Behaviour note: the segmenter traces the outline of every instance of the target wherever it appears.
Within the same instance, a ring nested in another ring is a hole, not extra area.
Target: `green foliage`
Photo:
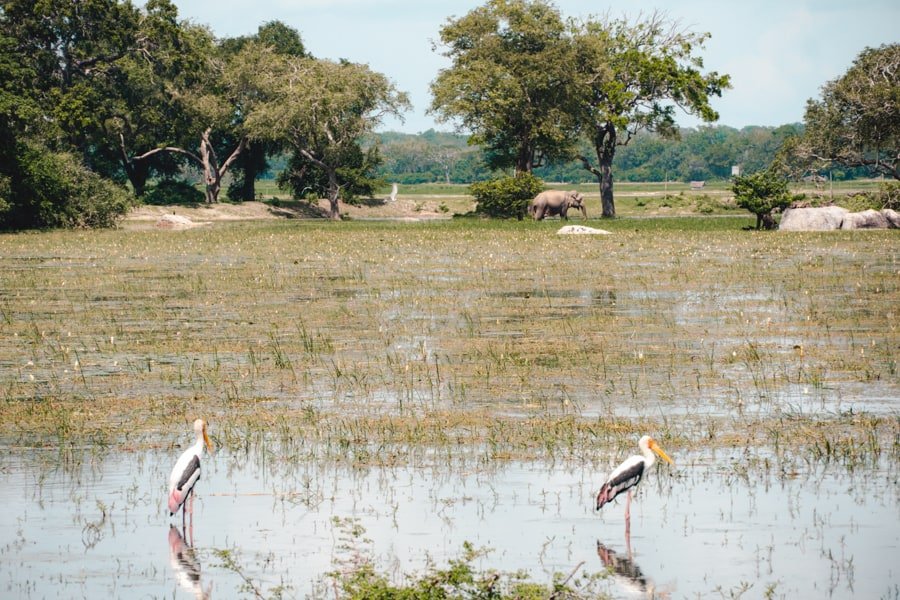
[[[818,169],[832,165],[847,167],[864,167],[874,174],[882,174],[900,180],[900,84],[897,79],[900,68],[900,43],[862,50],[846,74],[823,85],[821,100],[808,101],[804,119],[807,130],[793,149],[793,157],[805,168]]]
[[[735,177],[732,187],[737,205],[746,209],[757,216],[757,230],[763,226],[767,229],[773,229],[775,224],[771,213],[776,209],[780,210],[789,206],[792,200],[787,179],[770,170]]]
[[[333,171],[339,187],[340,199],[349,204],[354,204],[362,197],[371,197],[376,189],[384,185],[384,179],[373,175],[381,161],[378,147],[371,147],[366,150],[355,144],[345,146],[338,146],[325,150],[326,160],[329,164],[341,165]],[[280,188],[290,190],[295,198],[319,197],[328,197],[331,187],[328,170],[300,153],[293,156],[284,170],[279,174],[278,183]]]
[[[508,176],[472,184],[469,188],[471,194],[476,198],[476,213],[495,218],[513,218],[522,219],[526,213],[529,201],[544,189],[543,182],[537,177],[529,173],[520,173],[515,176]]]
[[[15,177],[9,179],[8,198],[0,207],[5,206],[6,210],[0,212],[0,228],[42,228],[63,227],[70,228],[113,227],[131,205],[131,197],[124,189],[88,170],[77,158],[70,154],[52,152],[34,142],[19,145]]]
[[[839,205],[852,211],[857,212],[863,211],[869,209],[880,210],[885,209],[900,210],[900,182],[882,182],[876,190],[865,193],[858,193],[848,198],[838,202]]]
[[[729,76],[713,72],[702,74],[703,60],[695,54],[710,35],[681,30],[659,12],[632,22],[625,20],[587,21],[576,38],[579,50],[579,72],[582,79],[577,91],[581,108],[577,120],[579,127],[588,132],[596,159],[596,166],[584,154],[582,161],[585,168],[596,176],[600,183],[603,217],[615,217],[613,193],[612,165],[618,146],[626,145],[638,131],[653,131],[665,137],[676,137],[675,112],[677,107],[708,122],[717,121],[718,115],[708,102],[730,86]]]
[[[252,114],[248,114],[245,125],[252,138],[271,140],[281,144],[294,153],[290,173],[282,177],[300,198],[307,187],[323,186],[330,203],[330,216],[335,219],[340,218],[339,203],[342,194],[348,199],[380,184],[372,175],[380,159],[376,149],[362,150],[361,140],[377,126],[384,115],[396,115],[409,106],[407,95],[398,91],[384,75],[371,71],[367,66],[344,61],[336,62],[303,57],[269,56],[266,75],[258,80],[261,95],[266,98]],[[258,61],[254,68],[259,71]]]
[[[576,579],[574,584],[559,575],[555,576],[553,584],[549,587],[528,581],[528,574],[521,572],[504,574],[493,572],[478,573],[473,567],[472,563],[487,553],[476,549],[469,543],[465,541],[462,557],[450,560],[447,568],[441,569],[433,567],[420,577],[410,577],[407,584],[395,585],[390,582],[386,575],[377,573],[370,561],[366,561],[347,572],[340,572],[331,574],[341,588],[337,596],[341,600],[540,600],[548,598],[568,598],[574,600],[582,598],[599,598],[595,585],[597,577],[586,576]]]
[[[204,200],[204,195],[194,184],[181,180],[161,180],[144,196],[143,200],[145,204],[161,205],[193,205],[202,203]]]
[[[452,61],[452,66],[440,72],[431,87],[433,96],[432,110],[445,120],[458,119],[464,128],[473,132],[472,141],[483,145],[489,165],[493,168],[515,167],[517,172],[525,172],[548,161],[567,156],[577,133],[570,99],[575,63],[575,50],[570,33],[556,7],[543,0],[489,0],[462,17],[449,20],[441,30],[441,41],[446,48],[444,55]]]

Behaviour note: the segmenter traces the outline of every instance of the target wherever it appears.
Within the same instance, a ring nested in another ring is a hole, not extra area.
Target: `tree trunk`
[[[240,191],[239,197],[241,201],[251,201],[255,200],[255,182],[260,170],[260,161],[265,159],[260,159],[260,155],[264,153],[263,145],[257,142],[248,144],[244,152],[244,157],[242,169],[243,173],[243,179]]]
[[[593,166],[590,160],[585,156],[579,156],[584,168],[596,176],[599,184],[603,218],[612,218],[616,217],[613,193],[613,183],[612,164],[616,147],[616,131],[614,125],[606,124],[597,128],[594,135],[593,142],[598,162],[599,168]]]
[[[125,171],[134,191],[135,196],[140,198],[145,194],[147,181],[149,178],[149,164],[144,160],[124,164],[125,165]]]
[[[209,140],[211,129],[207,128],[201,135],[200,152],[199,156],[194,153],[178,147],[164,147],[154,149],[132,159],[132,163],[141,161],[159,152],[173,152],[182,154],[199,163],[203,170],[205,188],[206,203],[216,203],[221,187],[221,180],[228,169],[241,153],[248,143],[246,138],[242,138],[236,147],[223,164],[219,166],[217,155]]]
[[[224,163],[220,167],[217,155],[208,138],[212,129],[208,128],[201,134],[200,159],[203,168],[206,191],[206,200],[207,204],[217,203],[220,190],[222,177],[247,145],[247,138],[242,138],[238,145]]]
[[[615,218],[615,209],[613,191],[613,178],[611,164],[611,159],[609,163],[601,163],[599,180],[602,211],[602,217],[607,218]]]
[[[133,188],[136,197],[142,197],[146,190],[146,183],[149,177],[150,166],[145,157],[131,158],[128,153],[125,145],[124,136],[120,133],[120,149],[123,168]]]
[[[612,164],[616,148],[617,134],[614,125],[607,123],[602,128],[598,128],[594,143],[599,165],[598,180],[599,178],[602,213],[603,218],[612,218],[616,217],[613,192],[613,183]]]
[[[340,186],[338,182],[336,170],[329,168],[327,169],[329,184],[329,193],[328,191],[330,208],[329,215],[332,220],[341,220],[339,206]]]
[[[523,144],[519,149],[516,160],[515,173],[517,175],[524,173],[530,173],[532,170],[534,153],[527,144]]]

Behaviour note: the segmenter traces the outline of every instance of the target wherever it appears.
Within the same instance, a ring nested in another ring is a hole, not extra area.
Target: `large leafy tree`
[[[597,177],[600,187],[603,217],[615,217],[612,164],[617,148],[627,144],[638,131],[653,131],[667,138],[679,135],[674,116],[678,110],[700,117],[705,122],[717,121],[718,115],[710,104],[710,99],[729,87],[729,77],[715,72],[702,73],[703,61],[696,53],[709,36],[684,30],[658,13],[633,22],[626,20],[588,20],[574,41],[579,53],[579,75],[577,92],[580,103],[578,115],[579,126],[594,148],[596,162],[585,155],[580,156],[585,168]]]
[[[273,140],[250,140],[235,162],[235,174],[228,195],[233,199],[247,201],[255,199],[255,180],[268,169],[268,157],[283,149]],[[250,43],[254,42],[270,49],[276,54],[286,56],[303,57],[308,55],[299,32],[280,21],[271,21],[260,26],[255,36],[244,36],[222,40],[222,50],[227,55],[236,55]]]
[[[874,174],[882,174],[900,180],[900,43],[862,50],[846,74],[824,85],[820,100],[809,99],[804,117],[805,131],[792,149],[794,157],[806,166],[819,167],[835,164],[850,168],[864,167]]]
[[[546,162],[566,157],[574,139],[574,113],[569,103],[575,56],[569,29],[553,5],[543,0],[489,0],[486,4],[473,10],[461,18],[449,20],[440,31],[440,39],[445,48],[444,55],[452,60],[452,66],[441,71],[431,86],[433,98],[431,110],[444,120],[456,120],[461,130],[472,132],[470,142],[485,147],[490,166],[497,168],[515,167],[516,172],[528,172]]]
[[[14,42],[19,57],[34,73],[28,86],[30,94],[40,107],[43,114],[41,137],[61,149],[80,149],[88,161],[101,136],[102,120],[107,113],[106,104],[112,85],[111,76],[120,60],[138,47],[139,11],[129,3],[120,3],[116,0],[86,0],[79,2],[60,0],[0,0],[0,31]]]
[[[257,72],[265,72],[262,89],[267,101],[247,117],[247,128],[253,138],[278,140],[294,153],[294,157],[285,179],[298,195],[305,189],[323,193],[329,199],[331,219],[340,219],[339,202],[371,187],[374,169],[378,162],[377,147],[364,152],[359,143],[389,114],[400,116],[409,103],[406,94],[398,91],[384,75],[371,71],[367,66],[343,61],[336,62],[305,57],[280,56],[270,53],[265,61],[266,69],[260,68],[264,61],[257,61]]]
[[[270,72],[275,54],[271,48],[254,41],[248,43],[235,54],[223,52],[218,47],[210,49],[203,62],[203,70],[191,77],[179,79],[169,92],[187,116],[185,134],[198,142],[196,151],[187,146],[161,144],[135,156],[133,160],[144,160],[165,151],[185,157],[201,171],[208,203],[217,203],[223,178],[249,144],[250,138],[247,121],[268,102],[265,85],[271,78]]]
[[[137,34],[139,13],[132,5],[111,0],[86,0],[76,3],[59,0],[22,1],[0,0],[0,147],[0,228],[51,227],[91,227],[111,225],[127,209],[129,197],[123,190],[96,174],[114,175],[116,162],[110,164],[99,150],[103,145],[102,125],[117,65],[126,56],[140,46],[141,40]]]
[[[120,160],[122,168],[137,196],[143,196],[148,180],[153,176],[169,177],[179,172],[183,165],[179,154],[163,152],[146,153],[147,149],[164,144],[185,147],[193,143],[191,115],[176,92],[198,84],[205,72],[206,62],[214,47],[213,36],[206,28],[179,21],[176,7],[168,0],[148,0],[139,24],[140,49],[121,60],[114,78],[115,87],[108,101],[108,115],[103,122],[108,151]]]

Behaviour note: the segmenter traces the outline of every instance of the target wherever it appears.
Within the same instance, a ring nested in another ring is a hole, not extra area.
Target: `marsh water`
[[[595,514],[591,506],[598,482],[595,472],[560,466],[512,463],[496,468],[457,472],[431,468],[347,469],[309,465],[287,471],[267,468],[256,456],[219,454],[209,460],[199,487],[192,520],[182,534],[180,517],[168,517],[163,501],[168,456],[145,452],[112,455],[70,471],[47,470],[46,457],[21,455],[4,459],[0,484],[3,579],[0,583],[4,598],[93,597],[172,598],[253,596],[244,578],[266,597],[278,587],[285,597],[330,596],[327,574],[365,557],[396,577],[460,556],[465,541],[489,551],[481,561],[493,570],[527,570],[535,581],[550,581],[554,573],[604,573],[603,589],[613,598],[751,597],[894,598],[898,593],[898,498],[895,471],[877,469],[855,474],[824,468],[801,474],[764,474],[750,479],[729,475],[722,466],[743,457],[727,453],[681,456],[675,468],[661,468],[647,479],[634,503],[630,536],[625,536],[621,501]]]
[[[900,245],[893,231],[788,236],[739,231],[660,231],[617,220],[613,236],[561,238],[552,224],[244,224],[177,232],[56,233],[0,237],[0,385],[3,389],[0,476],[0,597],[20,598],[338,597],[336,577],[368,561],[397,583],[462,556],[467,543],[484,552],[475,562],[479,570],[527,573],[534,582],[550,583],[554,576],[599,574],[603,592],[614,598],[900,598],[900,442],[897,309],[900,304]],[[603,476],[634,449],[641,433],[654,433],[677,464],[654,466],[633,503],[630,536],[625,536],[622,501],[591,510]],[[190,526],[167,514],[163,501],[169,469],[190,438],[190,421],[205,416],[218,450],[205,460]]]

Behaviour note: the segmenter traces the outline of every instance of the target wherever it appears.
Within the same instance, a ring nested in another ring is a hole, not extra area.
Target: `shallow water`
[[[186,548],[163,503],[170,456],[160,452],[113,454],[76,468],[60,469],[53,454],[30,451],[8,454],[0,470],[0,540],[0,595],[12,598],[89,597],[191,598],[211,592],[214,597],[252,596],[244,577],[265,596],[283,584],[286,597],[334,596],[324,574],[348,566],[361,555],[373,559],[379,569],[396,578],[460,556],[464,542],[492,550],[475,566],[504,571],[527,570],[533,581],[548,582],[554,572],[610,572],[603,585],[612,597],[761,597],[769,590],[773,597],[896,598],[900,592],[900,571],[895,560],[900,550],[900,503],[896,474],[879,467],[854,473],[832,464],[782,476],[762,468],[736,469],[745,459],[739,452],[677,457],[677,467],[659,466],[642,484],[632,508],[631,539],[625,539],[622,501],[614,502],[598,514],[590,510],[601,475],[580,468],[516,463],[496,468],[461,472],[427,468],[374,468],[360,470],[312,465],[287,465],[258,453],[236,456],[221,452],[208,460],[186,538],[194,547]],[[228,551],[233,564],[227,569],[220,551]]]

